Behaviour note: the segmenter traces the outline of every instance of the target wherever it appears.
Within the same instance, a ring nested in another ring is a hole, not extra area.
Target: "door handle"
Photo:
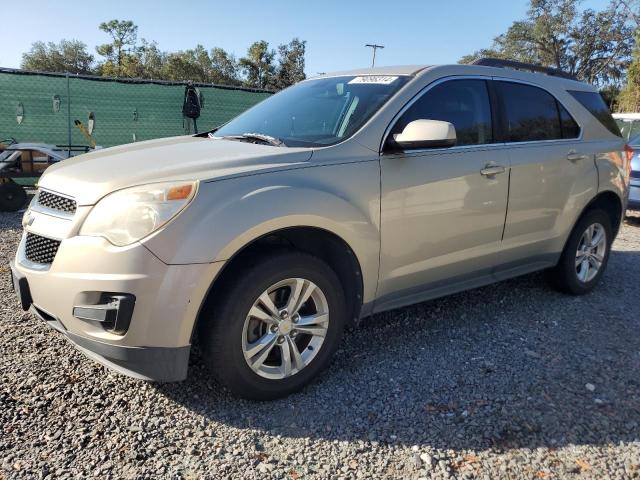
[[[498,165],[487,164],[481,171],[480,169],[480,174],[487,177],[491,177],[505,172],[505,167]]]
[[[567,155],[567,160],[572,161],[570,162],[575,162],[586,159],[589,155],[581,154],[579,153],[574,150],[571,150]]]

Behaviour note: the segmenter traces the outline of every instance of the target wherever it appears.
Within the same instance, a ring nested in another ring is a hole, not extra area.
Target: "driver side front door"
[[[409,122],[419,119],[441,120],[452,123],[456,129],[457,143],[455,147],[386,152],[381,157],[381,258],[376,310],[384,310],[492,282],[492,268],[496,263],[500,250],[506,215],[509,179],[509,160],[504,145],[495,141],[491,107],[489,79],[448,79],[429,88],[400,117],[390,134],[399,133]]]

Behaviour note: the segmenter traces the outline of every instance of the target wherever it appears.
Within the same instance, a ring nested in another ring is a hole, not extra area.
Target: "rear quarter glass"
[[[618,125],[612,116],[610,111],[600,94],[596,92],[568,90],[568,92],[604,126],[608,130],[616,136],[622,137],[622,134]]]

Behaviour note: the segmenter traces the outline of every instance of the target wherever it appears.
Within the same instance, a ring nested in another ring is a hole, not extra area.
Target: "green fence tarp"
[[[33,142],[63,145],[68,143],[68,133],[71,129],[71,143],[75,145],[87,145],[86,139],[73,124],[76,119],[88,126],[89,113],[93,112],[95,119],[93,135],[98,145],[105,147],[151,139],[190,133],[183,125],[182,107],[185,87],[184,83],[121,80],[46,74],[0,69],[0,141],[12,137],[21,142]],[[271,94],[267,91],[196,84],[205,100],[197,122],[199,132],[209,130],[224,123]],[[21,124],[16,120],[21,106],[23,114]],[[59,110],[54,107],[54,98],[59,98]],[[70,119],[67,113],[70,99]]]

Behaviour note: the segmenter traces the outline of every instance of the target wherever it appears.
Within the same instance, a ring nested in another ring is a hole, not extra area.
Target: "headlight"
[[[133,187],[114,192],[101,199],[92,209],[81,227],[80,235],[101,236],[106,238],[115,245],[124,246],[135,242],[147,236],[164,225],[181,212],[189,203],[194,196],[197,188],[197,182],[181,182],[159,183]]]

